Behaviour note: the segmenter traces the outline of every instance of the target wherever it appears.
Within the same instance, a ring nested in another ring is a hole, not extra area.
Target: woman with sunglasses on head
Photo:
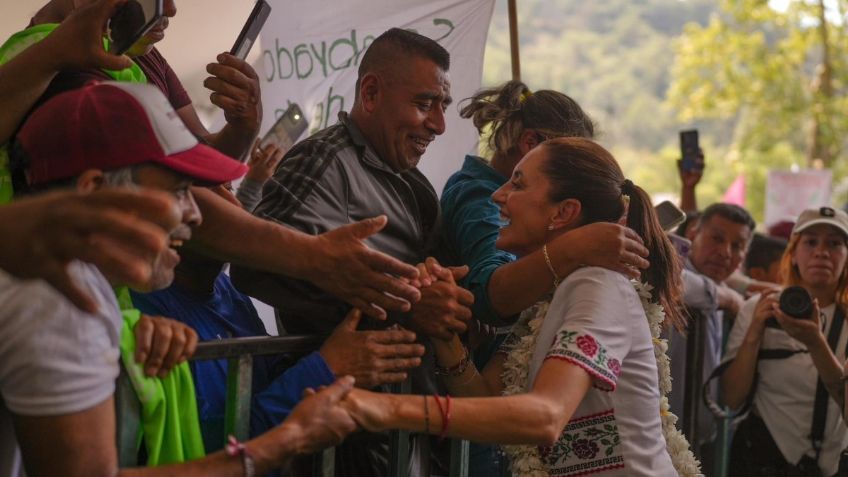
[[[805,210],[796,222],[788,245],[781,259],[780,272],[782,285],[802,288],[768,292],[750,298],[741,309],[730,335],[725,360],[729,363],[721,378],[722,394],[730,408],[751,408],[750,414],[738,425],[731,452],[730,476],[800,475],[821,476],[844,475],[839,469],[841,455],[848,445],[848,431],[841,415],[845,389],[842,372],[848,337],[848,327],[843,324],[848,303],[848,214],[828,207]]]
[[[641,273],[640,282],[632,282],[622,274],[598,267],[583,267],[564,278],[552,268],[546,270],[549,290],[554,291],[524,312],[502,347],[481,373],[468,359],[468,353],[458,338],[434,342],[439,371],[451,393],[459,397],[392,395],[356,391],[345,401],[360,426],[372,431],[395,428],[507,445],[514,474],[522,476],[573,475],[625,476],[659,476],[698,475],[698,466],[675,427],[662,394],[668,391],[668,364],[659,335],[661,327],[678,322],[680,264],[674,249],[660,227],[647,193],[624,177],[616,161],[604,148],[585,138],[559,138],[546,141],[528,153],[515,168],[509,181],[492,195],[504,222],[496,245],[521,257],[540,251],[546,257],[548,242],[578,227],[597,222],[618,222],[622,217],[643,240],[652,257],[651,266]]]

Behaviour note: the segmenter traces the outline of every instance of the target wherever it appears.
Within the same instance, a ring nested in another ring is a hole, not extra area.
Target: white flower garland
[[[700,472],[700,464],[691,451],[688,441],[676,427],[677,417],[670,412],[667,395],[671,390],[670,361],[667,355],[667,340],[660,337],[665,316],[661,305],[651,301],[651,285],[632,281],[635,289],[639,296],[648,321],[653,341],[658,373],[660,396],[660,411],[663,433],[673,465],[681,477],[704,477]],[[505,361],[502,376],[504,387],[503,395],[514,395],[526,392],[529,375],[529,366],[535,347],[538,334],[549,307],[549,301],[540,303],[524,311],[513,333],[518,340]],[[504,445],[504,450],[509,455],[513,472],[520,477],[550,477],[542,461],[537,446],[529,445]],[[520,325],[526,321],[526,329]]]

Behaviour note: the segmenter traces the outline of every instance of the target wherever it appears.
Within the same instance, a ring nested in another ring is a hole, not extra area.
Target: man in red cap
[[[70,263],[69,272],[97,302],[96,313],[84,313],[43,282],[22,282],[0,272],[0,303],[5,311],[0,330],[5,339],[0,349],[0,475],[23,475],[15,445],[19,444],[28,477],[122,475],[117,468],[113,395],[117,376],[121,313],[111,287],[122,284],[110,282],[96,267],[79,261]],[[171,233],[170,246],[156,258],[150,289],[169,284],[179,257],[177,250],[202,219],[190,189],[191,183],[215,184],[235,179],[245,173],[245,166],[198,141],[183,124],[160,91],[150,86],[103,82],[57,96],[38,109],[22,127],[14,156],[18,165],[24,167],[31,192],[69,186],[86,193],[107,186],[152,188],[170,193],[180,209],[181,222]],[[247,450],[230,455],[221,452],[177,468],[160,467],[132,475],[197,475],[220,476],[263,475],[298,453],[311,452],[334,443],[356,427],[351,419],[337,404],[353,384],[351,379],[344,379],[293,411],[289,420],[265,434],[246,443]]]

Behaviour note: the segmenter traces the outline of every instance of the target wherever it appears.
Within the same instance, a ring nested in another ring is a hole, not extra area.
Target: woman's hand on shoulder
[[[614,223],[599,222],[583,226],[573,230],[554,240],[549,249],[557,243],[567,244],[558,248],[583,264],[602,267],[622,273],[631,278],[639,278],[641,269],[646,269],[650,264],[647,259],[648,251],[639,235],[630,228]]]

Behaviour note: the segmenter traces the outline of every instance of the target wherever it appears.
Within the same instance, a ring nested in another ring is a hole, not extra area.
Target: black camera
[[[783,290],[779,297],[779,309],[787,315],[797,319],[808,319],[812,318],[813,308],[813,301],[811,296],[803,287],[797,286],[792,286]],[[766,320],[766,326],[773,328],[781,328],[776,319],[773,317]]]

